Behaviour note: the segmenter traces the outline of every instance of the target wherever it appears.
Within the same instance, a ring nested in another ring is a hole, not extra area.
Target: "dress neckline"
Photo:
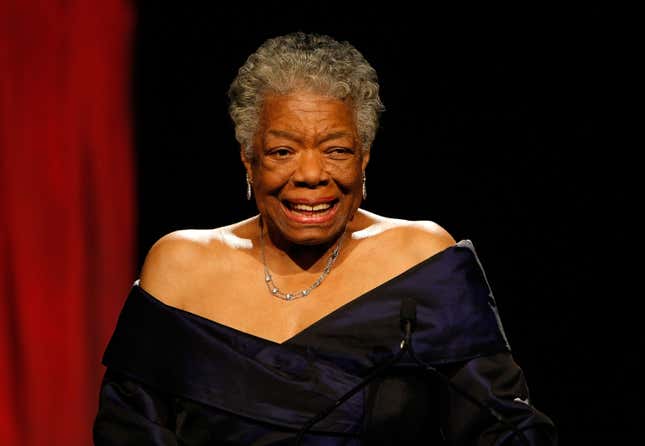
[[[285,346],[294,342],[299,338],[333,317],[352,306],[357,305],[364,301],[367,297],[383,289],[395,284],[424,267],[435,262],[446,254],[458,248],[468,247],[472,249],[472,243],[468,240],[462,240],[456,244],[446,248],[411,266],[397,275],[378,285],[366,291],[331,311],[296,333],[283,341],[279,342],[243,331],[190,311],[169,305],[165,303],[144,289],[139,285],[140,279],[136,280],[133,285],[137,289],[151,302],[165,310],[174,312],[180,316],[190,318],[205,324],[213,326],[224,332],[229,332],[231,335],[247,337],[276,346]]]

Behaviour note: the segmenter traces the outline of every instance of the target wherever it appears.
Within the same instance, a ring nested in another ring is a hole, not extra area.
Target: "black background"
[[[245,200],[244,173],[227,108],[226,90],[242,63],[265,39],[294,31],[325,33],[355,45],[378,72],[385,109],[367,170],[368,198],[363,207],[386,216],[437,221],[457,239],[471,238],[487,271],[514,354],[527,376],[534,404],[551,417],[560,429],[562,444],[611,444],[634,431],[638,389],[629,372],[636,367],[635,328],[627,315],[635,309],[626,268],[630,237],[622,219],[632,178],[613,124],[621,113],[622,62],[616,32],[622,26],[604,9],[468,6],[418,8],[335,5],[327,4],[214,6],[213,2],[140,2],[135,53],[134,100],[139,191],[139,267],[147,250],[158,237],[175,229],[219,227],[255,214],[254,205]]]

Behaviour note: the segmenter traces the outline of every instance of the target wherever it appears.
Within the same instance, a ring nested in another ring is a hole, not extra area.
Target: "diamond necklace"
[[[265,278],[264,278],[266,286],[271,294],[281,299],[289,301],[297,298],[304,297],[310,294],[313,290],[319,286],[329,273],[338,256],[345,233],[345,231],[341,235],[340,239],[327,261],[322,273],[321,274],[312,285],[305,289],[291,293],[285,293],[279,289],[274,282],[266,261],[262,226],[260,226],[260,238],[261,254],[264,267]]]

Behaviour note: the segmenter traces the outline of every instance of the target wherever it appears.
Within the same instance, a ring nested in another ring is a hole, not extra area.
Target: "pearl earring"
[[[247,200],[251,200],[252,195],[252,191],[251,182],[248,173],[246,173],[246,179],[247,187],[246,196]]]

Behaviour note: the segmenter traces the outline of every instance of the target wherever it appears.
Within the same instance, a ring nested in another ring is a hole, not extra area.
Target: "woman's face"
[[[242,157],[252,182],[258,210],[271,231],[277,231],[276,235],[293,243],[309,245],[321,244],[332,241],[343,231],[359,206],[362,196],[362,174],[369,158],[361,150],[352,107],[342,100],[303,91],[285,95],[269,95],[265,98],[259,128],[254,141],[255,158],[252,162]]]

